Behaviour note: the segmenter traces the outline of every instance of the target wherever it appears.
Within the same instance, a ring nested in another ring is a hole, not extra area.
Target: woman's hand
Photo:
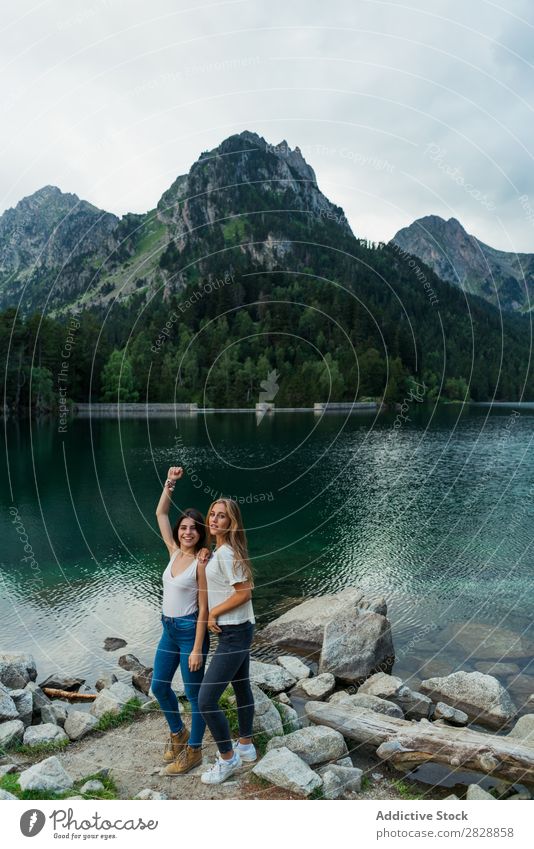
[[[202,548],[197,554],[197,560],[198,564],[202,567],[206,566],[210,558],[211,554],[208,548]]]
[[[184,471],[182,467],[170,467],[167,474],[167,477],[169,480],[176,481],[182,478]]]
[[[193,649],[188,658],[188,664],[190,672],[197,671],[202,668],[203,662],[203,656],[201,651],[197,651]]]
[[[210,632],[215,633],[221,633],[221,629],[217,623],[217,618],[210,613],[208,617],[207,627]]]

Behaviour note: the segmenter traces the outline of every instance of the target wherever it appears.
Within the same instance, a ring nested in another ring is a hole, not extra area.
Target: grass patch
[[[48,790],[22,790],[19,784],[19,773],[14,773],[3,776],[0,780],[0,788],[16,796],[22,800],[62,800],[73,795],[81,795],[87,799],[118,799],[118,791],[114,780],[110,777],[103,777],[97,773],[85,777],[74,782],[73,787],[65,791],[58,793]],[[100,780],[105,789],[93,793],[81,794],[80,789],[87,780]]]
[[[232,737],[236,739],[239,737],[239,728],[237,710],[235,702],[235,697],[231,688],[227,687],[220,699],[219,704],[225,713],[228,720]],[[260,758],[265,755],[270,736],[263,732],[255,733],[253,738],[255,747]]]
[[[312,792],[307,798],[310,800],[324,800],[324,795],[323,788],[319,787],[312,791]]]
[[[126,724],[133,722],[137,715],[141,706],[140,700],[134,697],[124,704],[119,713],[116,714],[111,712],[103,714],[94,728],[95,731],[105,731]]]
[[[364,791],[370,788],[371,784],[371,782],[370,778],[366,775],[363,775],[361,779],[361,787],[362,791]]]
[[[418,792],[415,788],[402,779],[397,779],[392,781],[392,785],[403,799],[412,800],[419,800],[423,798],[422,794]]]
[[[12,754],[31,755],[52,754],[62,750],[70,744],[71,740],[63,740],[59,741],[45,742],[34,745],[26,745],[22,743],[16,742],[0,750],[0,754],[4,754],[8,753]]]

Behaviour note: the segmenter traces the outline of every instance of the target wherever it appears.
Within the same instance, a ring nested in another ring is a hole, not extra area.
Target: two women
[[[212,503],[207,517],[208,531],[207,536],[202,517],[196,510],[188,509],[181,514],[173,531],[168,518],[172,490],[184,471],[179,467],[171,467],[157,510],[158,524],[171,559],[163,576],[163,631],[154,662],[152,689],[162,708],[170,728],[170,737],[163,756],[169,764],[165,771],[169,775],[183,774],[201,763],[201,743],[206,723],[220,751],[214,766],[202,775],[202,782],[209,784],[219,783],[232,775],[242,762],[256,760],[256,751],[252,742],[254,703],[249,678],[249,659],[255,619],[251,600],[252,574],[240,512],[236,503],[228,498]],[[236,744],[232,743],[228,722],[217,701],[230,682],[235,691],[240,735]],[[181,670],[186,693],[191,705],[192,717],[190,734],[185,728],[171,683],[178,666]],[[208,644],[207,629],[218,636],[218,644],[208,669],[204,675]],[[211,558],[210,549],[214,540],[215,552]]]

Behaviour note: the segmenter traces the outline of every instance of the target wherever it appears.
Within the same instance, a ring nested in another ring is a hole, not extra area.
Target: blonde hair
[[[246,576],[246,580],[253,586],[253,572],[251,563],[249,558],[247,541],[242,518],[241,512],[238,505],[233,499],[227,498],[219,498],[211,504],[206,514],[207,536],[207,544],[209,548],[213,542],[209,527],[209,517],[211,512],[215,505],[220,503],[224,504],[230,521],[230,526],[226,532],[226,542],[232,548],[234,556],[233,565],[235,573],[237,566],[242,568]]]

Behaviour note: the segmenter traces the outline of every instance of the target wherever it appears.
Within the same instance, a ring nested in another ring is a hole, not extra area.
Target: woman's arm
[[[215,606],[209,613],[208,626],[209,631],[220,632],[220,628],[217,624],[217,618],[222,614],[241,606],[247,602],[252,598],[252,590],[250,582],[241,582],[233,584],[234,593],[230,597],[220,604]]]
[[[174,485],[183,475],[183,469],[180,467],[171,467],[168,471],[166,480],[172,482],[172,486],[166,482],[156,509],[156,515],[160,531],[164,542],[171,554],[177,547],[177,546],[172,534],[172,528],[169,519],[169,513]]]
[[[201,668],[203,662],[202,649],[207,626],[208,616],[207,583],[204,563],[199,559],[197,569],[198,595],[198,617],[194,645],[188,659],[188,663],[190,671],[195,671]]]

